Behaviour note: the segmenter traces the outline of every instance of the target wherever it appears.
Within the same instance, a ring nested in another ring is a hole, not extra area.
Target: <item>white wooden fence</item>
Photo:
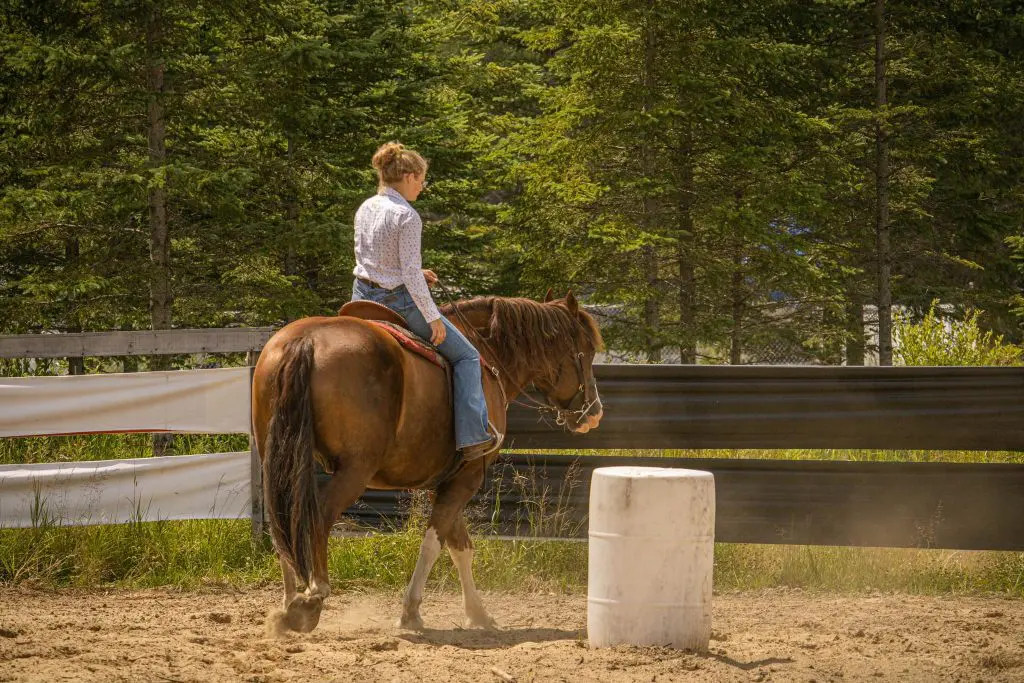
[[[273,332],[270,327],[215,329],[87,333],[63,335],[23,335],[0,337],[0,357],[47,358],[73,356],[91,357],[199,353],[246,353],[248,367],[74,376],[0,378],[0,437],[93,433],[172,432],[249,434],[249,452],[0,466],[0,527],[23,527],[46,523],[77,525],[176,519],[251,518],[254,536],[262,537],[264,525],[261,467],[251,431],[250,404],[252,368],[261,348]]]

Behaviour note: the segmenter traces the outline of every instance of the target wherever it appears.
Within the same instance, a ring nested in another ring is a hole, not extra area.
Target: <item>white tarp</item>
[[[0,378],[0,437],[110,432],[248,433],[250,424],[249,367],[236,368],[50,377]]]
[[[213,454],[132,459],[0,466],[0,527],[29,527],[45,523],[64,525],[88,525],[144,521],[199,519],[235,519],[251,517],[250,486],[250,455],[247,451]]]

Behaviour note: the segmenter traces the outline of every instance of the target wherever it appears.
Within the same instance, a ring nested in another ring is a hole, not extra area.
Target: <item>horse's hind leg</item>
[[[328,544],[331,528],[341,514],[356,501],[364,491],[371,476],[366,466],[339,465],[329,479],[321,485],[319,493],[321,508],[321,533],[314,541],[314,561],[313,572],[305,592],[294,596],[287,604],[286,625],[294,631],[308,632],[314,629],[318,623],[324,600],[330,595],[331,590],[328,571]]]
[[[280,561],[284,586],[283,609],[287,609],[289,605],[296,595],[296,580],[295,573],[287,562],[282,559]]]
[[[337,467],[334,474],[322,487],[320,492],[321,506],[323,518],[322,535],[319,540],[321,552],[316,553],[316,561],[310,583],[309,593],[327,598],[331,591],[328,570],[328,545],[331,529],[342,513],[352,505],[364,492],[372,476],[369,466],[355,464]]]

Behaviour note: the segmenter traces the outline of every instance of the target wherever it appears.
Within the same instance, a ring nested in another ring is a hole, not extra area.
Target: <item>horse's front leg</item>
[[[425,585],[430,572],[440,553],[441,545],[436,528],[431,524],[425,532],[415,570],[404,594],[402,612],[397,624],[398,628],[417,629],[423,629],[423,624],[419,611]]]
[[[465,628],[479,628],[492,629],[497,627],[496,622],[488,613],[476,588],[472,570],[474,551],[464,519],[460,512],[450,536],[446,539],[450,555],[457,569],[463,593],[463,605],[466,617]]]
[[[468,464],[451,479],[440,486],[437,492],[413,577],[406,591],[399,626],[409,628],[423,628],[419,610],[427,577],[440,552],[441,546],[447,544],[458,569],[463,588],[468,620],[473,626],[492,626],[493,622],[484,610],[473,581],[470,565],[472,561],[472,548],[463,517],[465,506],[483,482],[484,464],[482,459]]]

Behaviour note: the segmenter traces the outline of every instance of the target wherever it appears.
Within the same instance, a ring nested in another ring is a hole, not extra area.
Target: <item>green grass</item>
[[[715,586],[721,590],[749,590],[780,586],[841,592],[894,591],[924,594],[961,593],[995,593],[1024,598],[1024,553],[981,551],[951,551],[947,550],[727,544],[717,544],[715,552]]]
[[[565,450],[548,449],[528,450],[510,450],[509,453],[540,453],[556,455],[577,456],[581,455],[635,457],[752,459],[879,462],[942,462],[965,463],[1013,463],[1024,464],[1024,451],[908,450],[795,449],[671,449],[657,450],[653,449]]]
[[[195,587],[211,584],[250,586],[280,582],[277,560],[265,547],[251,542],[248,520],[138,523],[89,527],[63,527],[45,524],[36,529],[0,530],[0,583],[54,586]],[[720,591],[744,590],[783,586],[830,591],[901,591],[915,593],[995,593],[1024,598],[1024,553],[764,545],[717,544],[715,552],[715,585]],[[481,588],[583,592],[586,586],[587,550],[586,543],[522,539],[507,541],[477,536],[475,573]],[[423,527],[422,507],[404,530],[361,538],[331,539],[330,574],[338,588],[394,589],[405,585],[413,570]],[[149,435],[91,435],[0,440],[0,464],[146,457],[152,453]],[[704,451],[682,450],[650,451],[601,451],[605,455],[768,458],[887,461],[1024,462],[1024,454],[1015,452],[786,450]],[[179,454],[247,450],[249,444],[245,435],[177,435],[173,450]],[[539,518],[531,523],[538,533],[557,523],[558,504],[537,493]],[[443,554],[431,579],[440,588],[457,590],[458,578],[449,559]],[[598,454],[592,451],[554,451],[563,455]],[[523,491],[531,491],[527,472]]]
[[[89,461],[148,457],[152,455],[152,437],[148,434],[96,434],[86,435],[10,438],[0,438],[0,465],[51,462]],[[203,434],[178,434],[173,437],[172,447],[175,454],[197,454],[249,450],[248,435],[233,435]]]
[[[64,527],[45,524],[33,529],[0,529],[0,583],[92,587],[108,585],[121,585],[135,587],[168,586],[192,587],[206,583],[252,584],[267,581],[280,575],[275,557],[263,548],[252,543],[249,521],[196,520],[192,521],[130,523],[81,527]]]
[[[571,592],[586,588],[587,546],[582,543],[554,541],[532,541],[528,539],[513,541],[478,538],[474,541],[475,548],[474,573],[478,586],[486,589]],[[332,582],[343,588],[395,589],[407,585],[415,566],[422,534],[417,530],[411,529],[397,533],[376,535],[364,538],[332,539],[329,565]],[[432,574],[432,582],[443,590],[458,590],[459,583],[456,570],[447,554],[442,554]]]
[[[964,451],[805,449],[745,449],[739,450],[717,449],[698,450],[694,449],[616,449],[599,451],[591,449],[556,450],[550,449],[523,450],[509,449],[508,453],[543,453],[568,456],[591,455],[642,457],[760,459],[817,460],[840,460],[874,462],[951,462],[974,463],[1024,463],[1024,451]],[[0,465],[39,462],[58,462],[146,457],[152,455],[152,440],[149,434],[98,434],[84,435],[0,439]],[[244,435],[180,434],[174,436],[173,449],[176,454],[192,454],[249,450],[248,437]]]
[[[11,585],[142,588],[166,585],[186,589],[209,585],[258,586],[281,581],[276,558],[263,547],[252,544],[247,521],[190,521],[184,522],[131,523],[114,526],[76,527],[45,527],[23,530],[0,530],[0,583]],[[899,549],[717,544],[715,551],[715,586],[718,591],[752,590],[782,586],[835,592],[892,591],[926,594],[971,594],[994,593],[1024,599],[1024,553]],[[480,587],[503,590],[539,590],[570,593],[586,591],[587,549],[586,543],[522,539],[511,541],[477,538],[474,571]],[[329,567],[334,585],[340,589],[397,589],[409,580],[416,560],[423,527],[415,525],[395,533],[331,540]],[[431,580],[441,590],[458,590],[458,577],[450,560],[442,554]]]

